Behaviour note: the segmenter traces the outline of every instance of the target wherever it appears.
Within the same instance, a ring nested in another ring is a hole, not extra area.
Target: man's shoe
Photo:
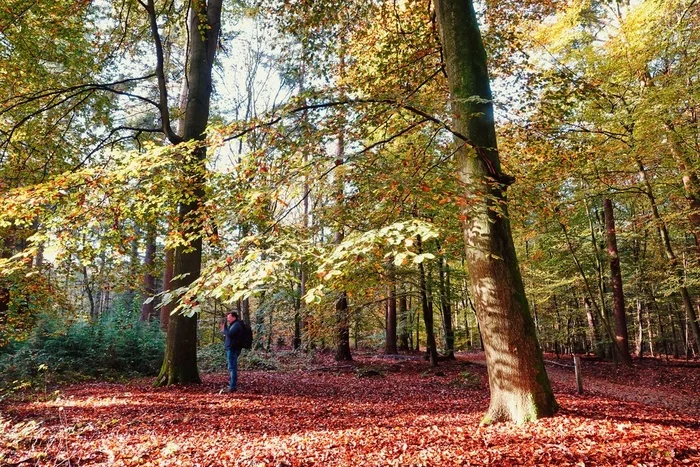
[[[229,393],[236,392],[237,390],[237,388],[228,388],[223,392]]]

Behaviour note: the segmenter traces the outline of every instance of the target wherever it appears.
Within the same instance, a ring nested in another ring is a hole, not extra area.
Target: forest
[[[700,465],[700,41],[700,4],[695,0],[256,0],[3,0],[0,11],[0,464],[6,465],[525,465]],[[241,392],[225,395],[226,359],[220,327],[232,310],[253,330],[253,346],[241,354]]]

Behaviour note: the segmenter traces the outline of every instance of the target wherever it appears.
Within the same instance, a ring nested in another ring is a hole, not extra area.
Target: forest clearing
[[[226,373],[205,374],[202,385],[153,389],[151,378],[123,383],[90,382],[68,386],[52,394],[36,395],[24,401],[2,402],[1,465],[76,466],[352,466],[450,466],[454,465],[537,466],[644,466],[700,465],[700,368],[681,362],[644,361],[631,371],[604,361],[584,360],[585,395],[576,395],[572,370],[552,365],[547,367],[561,408],[557,415],[521,426],[512,424],[478,425],[489,402],[482,353],[463,354],[432,369],[421,356],[394,357],[361,353],[352,365],[335,361],[323,353],[299,367],[299,357],[289,357],[285,371],[258,370],[242,371],[239,393],[225,394]]]

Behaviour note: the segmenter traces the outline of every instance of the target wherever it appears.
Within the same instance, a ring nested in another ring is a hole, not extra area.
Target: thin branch
[[[170,142],[176,144],[182,142],[182,138],[175,133],[171,126],[168,103],[168,99],[167,84],[164,69],[164,59],[163,48],[160,35],[158,29],[157,19],[154,4],[154,0],[149,0],[146,5],[140,0],[137,1],[145,8],[148,14],[154,43],[156,50],[156,75],[158,83],[159,93],[159,101],[157,106],[159,110],[163,131]]]

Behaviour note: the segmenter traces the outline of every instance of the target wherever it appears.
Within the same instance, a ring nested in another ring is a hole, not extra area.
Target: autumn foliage
[[[480,427],[479,421],[489,403],[483,354],[465,354],[432,370],[419,356],[387,357],[360,355],[353,364],[335,364],[325,355],[317,355],[308,365],[288,364],[278,371],[247,370],[241,374],[241,391],[232,395],[220,392],[226,380],[225,372],[205,375],[203,385],[153,388],[149,379],[118,384],[101,382],[77,384],[41,397],[2,403],[0,462],[4,465],[242,466],[471,465],[698,465],[700,425],[699,387],[700,369],[654,361],[636,364],[634,371],[595,361],[584,361],[585,395],[575,395],[572,369],[548,363],[548,369],[561,409],[556,416],[520,426],[508,423]]]

